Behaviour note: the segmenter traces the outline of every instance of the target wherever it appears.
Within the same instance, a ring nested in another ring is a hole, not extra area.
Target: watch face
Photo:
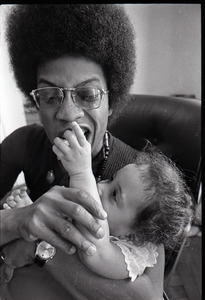
[[[48,243],[44,241],[43,241],[41,242],[40,242],[37,248],[37,253],[42,259],[46,260],[50,258],[52,258],[55,253],[55,248],[51,245]]]

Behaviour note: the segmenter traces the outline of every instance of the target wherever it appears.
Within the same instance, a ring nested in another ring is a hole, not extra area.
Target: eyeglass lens
[[[87,88],[82,87],[84,88],[78,88],[73,91],[71,91],[72,99],[76,106],[86,109],[94,109],[99,107],[100,106],[101,96],[101,90],[100,90],[96,88],[86,87]],[[64,98],[64,94],[62,90],[60,88],[56,88],[50,87],[51,88],[40,89],[35,91],[35,98],[40,108],[45,109],[50,108],[54,108],[60,106],[62,103]]]

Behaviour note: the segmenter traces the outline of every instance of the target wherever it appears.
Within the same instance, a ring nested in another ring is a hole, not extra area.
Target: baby
[[[113,177],[107,180],[96,183],[92,170],[91,161],[91,146],[86,139],[81,129],[77,123],[73,121],[72,126],[72,130],[67,130],[64,134],[64,140],[58,137],[54,141],[53,151],[61,161],[70,176],[70,187],[79,188],[87,192],[99,203],[103,206],[107,213],[107,220],[99,221],[104,230],[105,235],[102,239],[98,239],[91,235],[82,225],[76,224],[78,228],[96,247],[98,252],[93,256],[89,256],[79,249],[78,250],[79,257],[85,265],[93,271],[102,276],[113,279],[124,279],[129,278],[133,281],[144,272],[147,267],[153,267],[157,261],[157,246],[163,244],[165,249],[174,248],[181,241],[182,241],[192,217],[192,211],[191,207],[192,203],[190,195],[180,172],[170,160],[161,154],[150,149],[141,152],[135,163],[126,166],[116,172]],[[16,207],[21,207],[33,203],[27,194],[25,187],[18,190],[14,190],[4,205],[5,209]]]

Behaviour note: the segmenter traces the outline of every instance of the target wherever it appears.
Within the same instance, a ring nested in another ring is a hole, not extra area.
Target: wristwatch
[[[48,243],[44,241],[40,241],[37,245],[36,251],[35,254],[34,263],[41,267],[43,267],[45,263],[46,263],[51,259],[53,258],[56,252],[56,248]]]

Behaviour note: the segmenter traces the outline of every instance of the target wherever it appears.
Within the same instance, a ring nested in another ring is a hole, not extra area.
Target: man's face
[[[74,104],[71,96],[71,92],[66,92],[64,100],[61,107],[49,109],[40,109],[40,114],[47,136],[53,145],[54,137],[63,137],[64,131],[71,128],[71,122],[76,121],[80,126],[84,132],[87,139],[90,143],[92,148],[92,156],[95,157],[101,149],[103,144],[103,138],[107,125],[108,117],[111,113],[108,103],[108,96],[106,93],[103,97],[99,108],[92,110],[88,110],[82,109]],[[37,88],[50,87],[72,88],[81,87],[98,87],[96,88],[107,90],[107,83],[101,66],[92,61],[82,57],[76,57],[67,56],[52,60],[39,66],[37,73]]]

